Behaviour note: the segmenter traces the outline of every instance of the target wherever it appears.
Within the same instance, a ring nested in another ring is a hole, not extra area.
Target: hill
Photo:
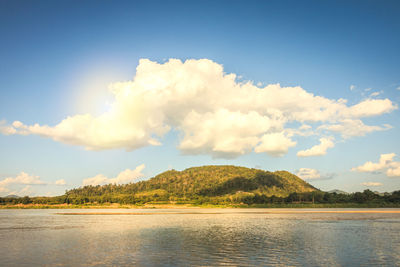
[[[339,194],[349,195],[349,193],[342,190],[336,189],[334,189],[326,192],[330,193],[334,193]]]
[[[20,196],[16,195],[9,195],[5,196],[5,198],[20,198]]]
[[[189,168],[182,171],[171,170],[162,173],[148,180],[124,185],[119,185],[111,184],[100,186],[87,186],[71,190],[66,192],[66,197],[75,199],[78,197],[96,199],[100,202],[113,202],[113,198],[125,198],[127,202],[165,201],[210,199],[215,198],[230,198],[231,200],[235,198],[242,198],[247,196],[280,197],[286,197],[293,193],[304,193],[316,191],[318,190],[290,172],[284,171],[280,171],[272,172],[242,167],[226,165],[220,166],[206,166]]]

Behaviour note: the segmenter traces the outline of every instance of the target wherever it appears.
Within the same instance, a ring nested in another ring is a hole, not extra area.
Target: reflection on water
[[[208,210],[191,210],[102,210],[102,212],[158,212],[163,214],[155,215],[59,215],[58,212],[93,212],[93,210],[0,210],[0,266],[7,266],[208,266],[352,266],[400,265],[400,214],[355,214],[347,213],[275,214],[261,213],[267,210],[216,209]]]

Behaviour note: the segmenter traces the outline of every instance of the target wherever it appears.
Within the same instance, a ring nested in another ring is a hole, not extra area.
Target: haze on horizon
[[[0,195],[58,195],[73,187],[111,183],[123,184],[149,178],[163,171],[174,168],[180,170],[194,166],[228,164],[268,170],[289,170],[321,190],[341,189],[350,192],[368,189],[382,192],[400,190],[399,102],[400,98],[400,32],[399,3],[395,1],[302,2],[256,1],[249,3],[242,1],[205,1],[188,3],[183,1],[125,2],[115,6],[109,1],[57,2],[2,1],[0,5],[0,31],[1,35],[0,64]]]

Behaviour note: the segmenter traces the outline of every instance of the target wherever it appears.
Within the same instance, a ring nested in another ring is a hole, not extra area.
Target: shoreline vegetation
[[[360,209],[383,208],[400,208],[400,203],[343,203],[321,204],[304,203],[270,204],[202,204],[200,205],[192,203],[147,203],[143,205],[131,205],[114,203],[94,204],[83,204],[79,205],[73,204],[31,204],[14,204],[0,205],[0,209],[111,209],[109,210],[116,209],[186,209],[229,208],[257,208],[280,209],[313,209],[330,208],[334,209],[337,208]]]
[[[134,208],[148,209],[155,208],[288,208],[400,208],[400,190],[389,193],[377,193],[367,189],[362,192],[348,193],[342,191],[326,192],[319,190],[290,172],[284,171],[278,171],[272,172],[242,167],[227,165],[193,167],[182,171],[170,170],[162,173],[148,180],[125,184],[90,185],[77,188],[66,191],[64,195],[51,197],[31,197],[27,196],[21,197],[16,196],[0,197],[0,209],[76,209],[87,208],[91,209]]]

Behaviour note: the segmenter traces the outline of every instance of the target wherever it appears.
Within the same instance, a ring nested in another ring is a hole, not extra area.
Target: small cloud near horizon
[[[364,186],[375,187],[382,186],[383,184],[379,182],[364,182],[360,184]]]
[[[0,181],[0,193],[4,193],[1,195],[10,195],[27,196],[25,195],[33,196],[37,194],[37,186],[47,187],[52,186],[63,186],[67,185],[66,181],[63,179],[58,180],[54,182],[48,182],[41,180],[39,176],[31,175],[23,171],[14,177],[7,177]]]
[[[22,171],[21,173],[14,177],[7,177],[0,181],[0,192],[8,192],[12,190],[8,187],[10,186],[15,185],[46,185],[47,183],[41,180],[39,176],[31,175],[28,174]]]
[[[61,180],[57,180],[55,183],[55,185],[66,185],[66,181],[63,179],[59,179]]]
[[[336,175],[334,174],[321,174],[318,170],[310,168],[301,168],[295,172],[297,176],[304,180],[327,180],[331,179]]]
[[[125,184],[129,183],[134,182],[140,178],[144,177],[144,174],[142,172],[145,167],[145,164],[142,164],[138,166],[133,170],[127,169],[118,174],[117,176],[113,178],[109,178],[102,174],[99,174],[93,177],[84,179],[82,183],[83,186],[93,185],[91,186],[110,184]]]
[[[368,161],[364,163],[364,164],[357,167],[352,168],[351,171],[362,172],[376,173],[385,172],[388,177],[400,177],[400,162],[394,160],[394,157],[396,157],[396,153],[390,153],[386,154],[381,154],[378,162],[376,163],[371,162],[373,161]]]

